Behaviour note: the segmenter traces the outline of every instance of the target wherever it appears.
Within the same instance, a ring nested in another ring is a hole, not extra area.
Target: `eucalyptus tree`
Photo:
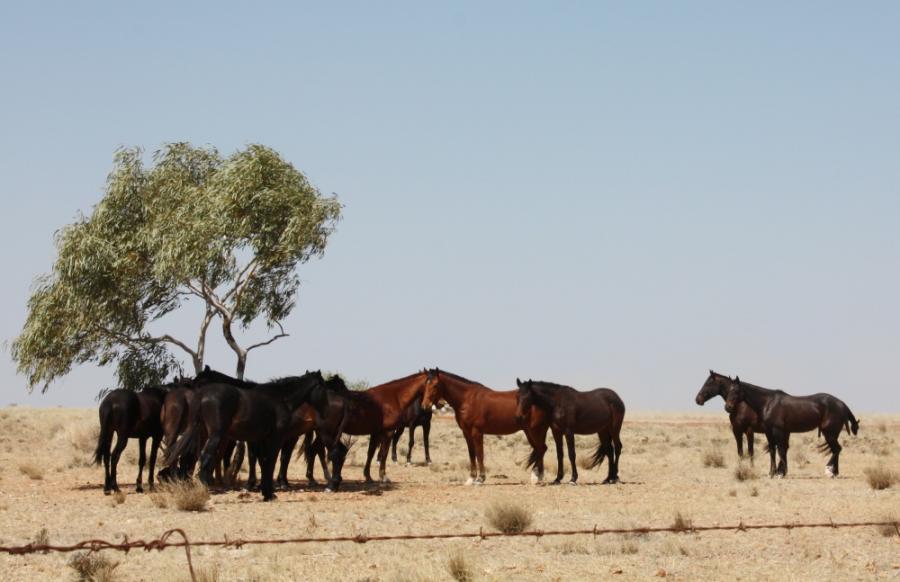
[[[137,147],[118,150],[101,200],[87,217],[82,215],[56,233],[57,258],[50,273],[38,278],[28,304],[28,315],[21,333],[10,348],[19,372],[27,376],[29,391],[39,385],[43,390],[78,364],[116,365],[119,386],[133,388],[160,380],[179,367],[175,353],[186,357],[198,373],[203,367],[209,326],[219,323],[225,340],[236,356],[236,376],[243,377],[249,352],[286,336],[282,322],[292,312],[300,282],[296,267],[322,255],[342,209],[335,196],[323,196],[304,175],[271,148],[253,144],[226,157],[213,148],[171,142],[153,154],[151,164],[145,164],[143,151]],[[190,301],[200,301],[195,337],[183,338],[171,333],[171,318],[164,319]],[[271,334],[266,340],[248,346],[240,343],[237,332],[262,318]]]

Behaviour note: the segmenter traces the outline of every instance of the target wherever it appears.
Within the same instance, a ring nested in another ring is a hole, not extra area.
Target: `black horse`
[[[546,382],[529,380],[524,383],[517,378],[517,416],[521,419],[525,418],[533,405],[545,411],[549,415],[551,429],[564,433],[572,472],[570,483],[574,485],[578,479],[574,434],[598,434],[599,444],[593,455],[591,468],[602,464],[604,457],[608,458],[608,474],[604,484],[617,483],[619,459],[622,449],[620,434],[626,408],[620,397],[611,389],[603,388],[587,391],[579,391],[567,386]],[[555,484],[561,481],[564,470],[561,455],[561,444],[557,440],[558,458],[558,470]]]
[[[213,469],[229,441],[245,441],[258,460],[261,468],[261,490],[264,501],[274,499],[274,469],[277,455],[289,432],[293,412],[307,401],[312,391],[325,383],[320,372],[312,372],[300,377],[287,377],[256,385],[251,390],[224,383],[212,383],[197,387],[190,401],[190,416],[188,428],[167,452],[164,464],[168,466],[174,465],[182,454],[195,446],[194,441],[205,433],[207,440],[200,455],[200,480],[210,484]]]
[[[284,489],[290,488],[287,475],[292,454],[300,438],[305,437],[302,448],[307,464],[306,476],[309,484],[315,484],[314,471],[314,462],[317,457],[320,461],[325,480],[330,481],[330,473],[325,458],[324,446],[319,438],[315,438],[315,412],[308,404],[304,404],[292,412],[290,427],[280,451],[280,466],[275,486]],[[254,382],[238,379],[214,370],[208,366],[197,377],[194,382],[195,387],[213,383],[221,383],[251,390],[255,389],[260,385]],[[249,471],[246,488],[251,491],[257,488],[256,467],[258,463],[256,456],[251,449],[248,453]]]
[[[848,434],[858,434],[859,423],[845,403],[832,395],[824,393],[798,397],[790,395],[780,390],[771,390],[743,382],[737,377],[733,380],[724,377],[727,385],[725,410],[732,412],[740,401],[750,406],[760,418],[767,438],[770,457],[770,477],[784,477],[787,473],[787,454],[790,433],[817,430],[827,441],[819,448],[824,452],[832,452],[826,468],[826,473],[833,477],[839,475],[839,455],[842,448],[837,439],[842,429],[846,428]],[[776,448],[780,458],[777,468],[775,461]]]
[[[758,415],[745,402],[740,402],[729,415],[732,430],[737,446],[738,457],[743,457],[743,439],[746,435],[749,456],[752,464],[754,453],[754,433],[764,433],[764,429]],[[710,375],[695,398],[695,402],[701,406],[716,396],[726,397],[727,383],[728,378],[710,370]]]
[[[104,464],[104,493],[108,494],[112,491],[119,491],[117,480],[117,467],[122,453],[126,447],[129,438],[139,438],[139,470],[136,482],[136,492],[143,492],[142,475],[146,460],[146,440],[151,439],[148,481],[150,489],[154,487],[154,473],[158,450],[163,433],[160,417],[163,400],[170,389],[180,385],[180,380],[166,385],[146,388],[140,391],[119,389],[109,392],[103,399],[99,407],[100,430],[94,456],[94,464]],[[115,447],[111,449],[114,432],[117,437]]]
[[[404,412],[404,426],[401,426],[394,434],[391,445],[391,457],[394,462],[398,462],[397,453],[397,445],[405,429],[409,431],[409,442],[406,463],[409,466],[412,462],[412,452],[414,445],[414,434],[416,426],[421,426],[423,433],[423,440],[426,464],[431,464],[432,461],[430,456],[429,439],[433,410],[422,406],[421,398],[417,398]]]

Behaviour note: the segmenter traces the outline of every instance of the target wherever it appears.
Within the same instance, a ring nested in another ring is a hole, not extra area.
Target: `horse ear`
[[[516,381],[518,387],[522,387],[523,385],[523,384],[519,378],[517,376]]]
[[[204,368],[204,371],[211,371],[211,369],[209,365],[207,363]]]
[[[710,376],[714,376],[715,374],[713,370],[711,369],[709,370]]]
[[[734,382],[738,384],[741,382],[739,376],[735,376]]]

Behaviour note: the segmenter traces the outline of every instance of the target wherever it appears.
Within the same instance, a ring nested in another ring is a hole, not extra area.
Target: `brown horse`
[[[158,450],[162,435],[160,416],[162,404],[168,390],[177,384],[173,383],[160,387],[148,387],[140,391],[119,389],[109,392],[104,398],[99,407],[100,430],[94,456],[94,464],[104,464],[104,493],[108,494],[112,491],[119,491],[117,480],[117,467],[120,457],[130,438],[137,438],[139,442],[139,470],[136,482],[136,492],[143,492],[142,475],[146,461],[146,440],[151,439],[148,481],[150,489],[154,484],[154,473]],[[114,432],[118,437],[115,446],[111,451],[112,440]]]
[[[729,415],[732,430],[737,446],[738,457],[743,457],[743,439],[746,435],[749,456],[752,464],[754,453],[754,433],[764,433],[764,429],[758,415],[746,403],[740,402]],[[710,375],[695,398],[695,402],[701,406],[716,396],[720,396],[725,400],[727,387],[730,381],[727,377],[710,370]]]
[[[845,403],[832,395],[825,393],[796,397],[779,390],[767,389],[741,381],[738,376],[733,380],[728,379],[725,410],[732,412],[739,402],[746,402],[760,417],[767,438],[770,457],[770,477],[784,477],[787,473],[787,454],[790,433],[817,430],[827,441],[819,447],[824,452],[831,451],[831,457],[826,466],[826,474],[835,477],[839,474],[839,456],[842,448],[838,441],[841,430],[845,428],[849,434],[857,434],[859,425],[858,421]],[[776,448],[780,458],[777,468],[775,462]]]
[[[618,483],[618,466],[622,448],[620,435],[625,413],[624,403],[615,391],[607,388],[600,388],[588,391],[579,391],[567,386],[547,382],[530,380],[523,382],[517,378],[517,417],[524,422],[535,407],[544,411],[550,421],[552,429],[565,435],[572,474],[570,484],[575,485],[578,478],[574,434],[596,434],[600,442],[593,456],[590,468],[598,466],[603,462],[604,457],[608,458],[608,475],[603,484]],[[559,463],[557,483],[562,479],[562,463]]]
[[[532,448],[528,463],[533,469],[532,478],[534,482],[541,480],[544,472],[543,457],[546,451],[546,434],[551,425],[545,411],[533,407],[526,422],[516,417],[517,391],[497,391],[457,375],[436,368],[429,371],[422,406],[429,408],[439,400],[445,400],[452,407],[467,444],[470,460],[470,477],[466,484],[483,485],[485,478],[483,438],[485,434],[494,435],[509,435],[523,430]],[[558,467],[562,467],[562,452],[559,434],[554,430],[553,435],[557,443]]]
[[[337,490],[342,480],[341,471],[347,448],[340,440],[343,435],[370,435],[364,474],[366,482],[372,482],[371,465],[375,450],[379,448],[379,481],[388,482],[386,475],[386,460],[393,432],[404,424],[404,411],[418,398],[422,398],[425,389],[426,371],[421,371],[406,377],[395,380],[358,392],[348,390],[342,381],[333,387],[329,382],[325,390],[314,391],[310,396],[309,402],[316,411],[317,430],[328,448],[333,465],[328,492]]]

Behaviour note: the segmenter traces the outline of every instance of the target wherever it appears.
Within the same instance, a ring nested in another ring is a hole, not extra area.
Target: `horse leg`
[[[557,431],[552,431],[553,439],[554,437],[557,461],[557,474],[556,479],[551,483],[556,485],[560,484],[564,474],[563,449],[563,439],[562,434]]]
[[[618,434],[613,434],[613,445],[612,447],[614,455],[610,457],[610,461],[613,462],[613,469],[610,475],[607,479],[609,483],[618,483],[619,481],[618,472],[620,455],[623,448],[621,441]]]
[[[747,443],[749,458],[752,466],[754,459],[754,443],[755,437],[754,432],[752,428],[748,428],[746,432]]]
[[[477,475],[476,456],[473,438],[469,433],[464,433],[469,455],[470,465],[470,476],[465,485],[474,485]]]
[[[343,442],[338,441],[336,445],[333,446],[329,452],[329,456],[332,462],[332,472],[328,487],[326,487],[326,492],[330,492],[337,491],[342,481],[341,471],[346,457],[347,449]]]
[[[397,445],[399,440],[403,434],[404,428],[400,427],[395,433],[392,438],[391,447],[391,458],[394,463],[398,462],[398,459],[396,451]]]
[[[371,476],[371,463],[379,442],[374,435],[371,434],[367,452],[367,457],[364,469],[364,476],[366,484],[374,482]]]
[[[740,460],[744,456],[743,451],[743,432],[739,427],[732,426],[732,430],[737,446],[737,452]]]
[[[315,454],[319,458],[323,473],[323,477],[326,482],[331,481],[331,474],[326,459],[326,452],[324,442],[316,436],[312,444]],[[314,461],[313,459],[310,464],[308,476],[311,484],[315,484],[315,480],[312,476],[312,465]]]
[[[777,442],[777,446],[779,457],[780,457],[776,471],[776,477],[784,478],[787,474],[787,453],[789,446],[789,433],[780,433]]]
[[[160,443],[160,437],[156,436],[151,438],[151,447],[149,460],[148,477],[148,484],[150,491],[154,491],[154,474],[158,451]]]
[[[143,493],[142,480],[142,475],[146,461],[146,445],[147,437],[139,437],[139,469],[136,482],[136,487],[135,489],[137,493]]]
[[[484,463],[484,457],[483,434],[476,431],[473,435],[473,442],[475,449],[477,472],[477,476],[475,480],[475,485],[480,485],[484,483],[486,479],[486,473]]]
[[[199,479],[203,484],[210,485],[212,481],[214,467],[217,462],[217,459],[222,442],[222,435],[217,431],[212,431],[200,454],[200,462]]]
[[[775,454],[776,456],[776,442],[774,437],[771,432],[766,432],[767,442],[767,448],[769,453],[770,459],[770,469],[769,474],[770,478],[774,477],[776,469]]]
[[[111,435],[108,443],[104,443],[104,448],[102,456],[104,467],[104,494],[109,494],[111,491],[111,478],[110,459],[111,455],[110,451],[111,445]]]
[[[259,459],[257,453],[259,447],[250,446],[248,442],[247,451],[248,465],[249,471],[248,478],[244,488],[248,491],[253,491],[257,489],[257,482],[256,469]],[[260,472],[262,472],[261,465],[260,466]]]
[[[577,484],[578,475],[577,468],[574,433],[570,431],[565,433],[566,442],[569,460],[571,468],[571,478],[569,483],[573,485]]]
[[[391,432],[381,436],[381,443],[379,451],[379,481],[382,483],[389,483],[390,481],[386,474],[386,461],[392,436]]]
[[[289,438],[282,446],[280,452],[280,462],[278,475],[276,483],[276,488],[283,489],[289,489],[288,472],[291,457],[294,449],[300,437],[298,434],[297,436]]]
[[[430,417],[422,426],[423,430],[423,444],[425,452],[425,463],[429,466],[432,462],[430,455],[429,442],[429,437],[431,425]]]
[[[115,447],[111,453],[110,484],[110,488],[114,491],[120,491],[117,482],[117,467],[121,455],[127,444],[128,438],[123,432],[117,432],[117,439]]]
[[[412,452],[414,445],[414,439],[415,425],[416,424],[412,423],[409,428],[409,440],[407,456],[406,465],[408,466],[412,464]]]
[[[826,442],[832,454],[830,459],[826,467],[826,474],[833,478],[837,477],[839,474],[839,457],[842,447],[839,443],[838,436],[840,428],[837,429],[839,430],[834,433],[827,433],[823,432]]]

